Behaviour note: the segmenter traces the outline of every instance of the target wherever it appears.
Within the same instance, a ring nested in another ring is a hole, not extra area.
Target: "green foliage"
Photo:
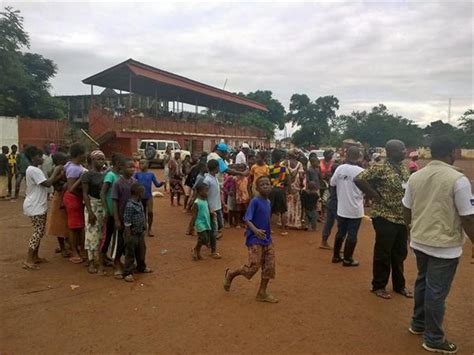
[[[474,111],[473,109],[469,109],[461,116],[459,120],[460,122],[460,126],[463,131],[464,135],[462,143],[462,146],[466,148],[470,148],[470,149],[474,148]]]
[[[350,115],[345,115],[339,116],[340,123],[344,128],[343,138],[351,138],[374,147],[379,146],[384,146],[387,141],[391,139],[398,139],[404,141],[407,146],[412,147],[417,147],[423,142],[423,132],[414,122],[400,116],[389,113],[386,106],[381,104],[373,108],[371,112],[359,111],[354,112]]]
[[[239,119],[239,123],[244,126],[254,126],[266,131],[269,138],[273,138],[274,132],[276,128],[283,129],[286,122],[285,110],[283,105],[276,99],[272,97],[273,93],[268,90],[258,90],[247,94],[241,93],[237,93],[237,95],[247,98],[265,105],[269,111],[268,112],[254,111],[243,114]]]
[[[330,134],[330,128],[329,124],[335,122],[336,118],[336,110],[339,109],[339,102],[337,98],[333,96],[318,97],[313,103],[308,96],[304,94],[293,94],[290,100],[290,111],[287,117],[290,122],[301,127],[293,134],[292,139],[293,143],[298,146],[306,146],[310,145],[319,146],[322,142],[327,141]]]
[[[51,61],[38,54],[20,52],[23,47],[29,48],[29,37],[23,27],[23,19],[18,10],[14,11],[11,7],[6,7],[4,11],[0,13],[0,78],[0,114],[8,116],[26,116],[38,118],[60,118],[64,117],[65,104],[60,100],[53,97],[49,94],[50,85],[49,80],[57,73],[57,66]]]

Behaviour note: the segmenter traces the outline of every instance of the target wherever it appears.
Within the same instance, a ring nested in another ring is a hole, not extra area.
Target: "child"
[[[212,217],[211,223],[213,232],[211,237],[216,239],[223,227],[223,223],[222,206],[220,186],[216,176],[219,171],[219,162],[216,160],[210,160],[208,163],[208,168],[209,172],[203,181],[209,188],[208,195],[208,201],[209,207]],[[216,246],[214,243],[214,248],[212,248],[213,243],[213,239],[211,239],[211,256],[215,259],[221,259],[221,255],[216,251]]]
[[[242,221],[243,215],[247,208],[250,198],[248,183],[248,177],[242,175],[238,175],[234,177],[235,183],[235,200],[236,204],[235,208],[238,229]],[[246,172],[246,164],[239,164],[236,168],[237,171]]]
[[[316,207],[319,199],[318,190],[319,192],[318,185],[313,181],[308,183],[307,189],[302,190],[301,197],[302,207],[305,214],[306,221],[307,225],[307,229],[314,231],[316,230],[316,224],[317,218]]]
[[[266,157],[266,152],[264,151],[260,151],[257,153],[257,157],[256,164],[252,166],[251,165],[250,174],[250,181],[252,184],[252,194],[255,196],[257,192],[256,189],[256,181],[262,176],[269,176],[270,174],[269,166],[265,163]]]
[[[158,189],[165,184],[158,181],[153,173],[148,171],[149,163],[147,159],[142,159],[139,166],[141,171],[135,173],[133,176],[144,188],[145,190],[144,196],[142,202],[147,219],[148,225],[148,237],[155,237],[152,231],[153,215],[153,205],[152,186],[152,182]]]
[[[268,198],[272,188],[269,177],[262,176],[256,181],[256,187],[259,195],[251,200],[244,219],[247,225],[246,236],[246,245],[249,251],[249,260],[247,264],[234,271],[227,269],[225,273],[224,290],[229,291],[234,278],[241,275],[250,280],[261,267],[262,271],[260,287],[255,300],[262,302],[277,303],[279,300],[267,293],[267,287],[270,279],[275,278],[275,257],[272,243],[270,223],[271,217],[271,207]]]
[[[187,234],[192,236],[193,228],[195,228],[198,235],[197,245],[192,250],[193,261],[202,260],[200,252],[203,245],[216,249],[216,241],[212,231],[210,213],[207,198],[209,189],[207,185],[201,182],[196,186],[197,196],[192,208],[192,215]]]
[[[46,235],[51,236],[56,236],[59,246],[56,250],[57,253],[62,253],[63,257],[69,258],[71,254],[69,243],[69,239],[70,231],[67,224],[67,216],[66,211],[63,205],[64,186],[66,183],[66,178],[64,173],[61,178],[53,184],[54,190],[53,198],[51,202],[47,219]],[[57,153],[52,156],[54,167],[59,166],[64,166],[68,161],[67,155],[63,153]]]
[[[127,282],[131,282],[135,281],[133,276],[134,264],[136,260],[136,270],[140,273],[150,273],[153,271],[145,265],[146,247],[144,237],[144,233],[146,230],[146,221],[142,200],[144,196],[145,189],[139,182],[134,182],[130,188],[130,195],[131,197],[126,204],[123,217],[125,250],[125,265],[123,275],[124,280]]]
[[[224,178],[223,193],[223,201],[227,207],[228,221],[229,227],[235,227],[238,222],[237,218],[236,199],[236,181],[235,177],[231,175],[225,174]]]
[[[8,189],[9,197],[12,197],[12,187],[13,187],[12,183],[13,179],[16,175],[17,169],[17,147],[16,145],[12,145],[10,154],[7,155],[9,166],[10,175],[8,177]]]
[[[171,206],[174,206],[174,197],[176,194],[177,201],[177,205],[181,207],[180,199],[182,194],[184,194],[184,190],[182,182],[183,178],[182,166],[181,155],[180,151],[175,151],[174,158],[170,160],[168,164],[169,172],[170,197]]]
[[[0,155],[0,199],[6,199],[10,197],[7,193],[8,185],[8,178],[10,175],[10,169],[8,159],[7,157],[9,153],[9,149],[8,146],[2,146],[2,149]]]
[[[133,161],[129,159],[124,162],[122,174],[118,180],[114,184],[112,188],[113,211],[114,217],[114,225],[117,232],[115,235],[116,239],[115,247],[114,260],[115,269],[114,276],[117,278],[122,278],[122,273],[120,260],[122,255],[124,252],[124,226],[123,224],[125,207],[131,195],[131,187],[137,181],[132,177],[134,170]]]
[[[41,239],[42,239],[45,233],[45,230],[47,217],[48,201],[47,197],[49,188],[58,180],[62,177],[63,165],[56,166],[50,178],[46,178],[42,170],[38,168],[42,163],[42,151],[34,146],[30,146],[23,152],[31,163],[26,172],[26,182],[27,186],[26,193],[26,197],[23,204],[24,214],[31,218],[33,226],[33,234],[29,242],[29,247],[26,261],[22,263],[25,270],[39,270],[38,264],[46,261],[38,256]]]

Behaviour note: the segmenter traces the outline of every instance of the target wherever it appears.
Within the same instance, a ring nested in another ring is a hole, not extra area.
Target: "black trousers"
[[[388,283],[391,271],[392,273],[392,282],[394,291],[399,292],[405,288],[404,267],[403,263],[406,258],[408,253],[407,244],[408,233],[405,225],[393,223],[381,217],[377,217],[372,220],[376,235],[376,239],[374,248],[373,267],[373,279],[372,284],[373,290],[384,289]]]
[[[145,242],[144,233],[138,234],[132,234],[125,242],[125,262],[123,276],[126,276],[133,273],[135,260],[136,261],[137,269],[136,267],[137,272],[143,272],[146,268],[145,258],[146,252],[146,246]]]

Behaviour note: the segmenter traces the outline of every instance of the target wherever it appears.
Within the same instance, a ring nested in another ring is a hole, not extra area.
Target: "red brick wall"
[[[64,134],[67,127],[67,122],[60,120],[42,119],[20,118],[18,120],[18,139],[21,148],[25,144],[34,145],[40,148],[49,143],[64,144]]]

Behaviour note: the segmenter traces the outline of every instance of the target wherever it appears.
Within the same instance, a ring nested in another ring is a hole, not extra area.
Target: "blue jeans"
[[[316,229],[317,221],[317,211],[315,210],[307,210],[305,211],[306,219],[306,226],[307,226],[313,231],[317,230]]]
[[[337,211],[332,209],[326,208],[326,216],[324,224],[323,232],[322,233],[322,240],[327,241],[331,233],[331,231],[336,220],[337,216]]]
[[[338,216],[337,218],[338,228],[335,239],[333,253],[333,258],[340,258],[340,251],[344,242],[344,259],[346,262],[350,262],[354,259],[352,258],[357,242],[357,235],[361,224],[362,218],[346,218]]]
[[[451,259],[443,259],[430,256],[418,250],[414,250],[416,257],[418,273],[415,285],[415,290],[414,299],[415,303],[411,326],[417,330],[424,330],[424,341],[429,345],[440,345],[445,341],[444,334],[442,327],[445,309],[445,301],[455,274],[459,260],[459,258]]]

